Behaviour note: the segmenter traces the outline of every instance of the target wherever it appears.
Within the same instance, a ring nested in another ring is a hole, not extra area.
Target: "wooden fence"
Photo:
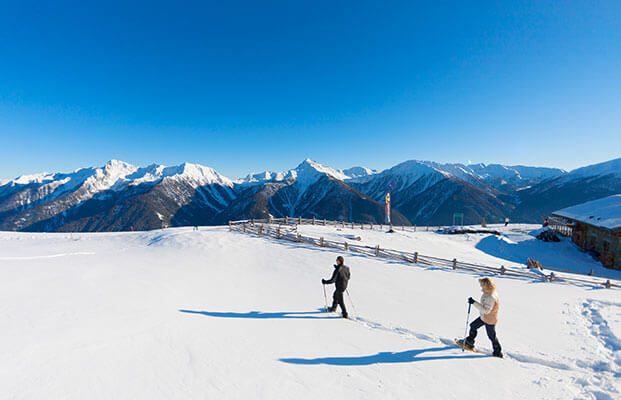
[[[548,217],[548,221],[550,229],[555,232],[563,236],[571,237],[573,232],[573,224],[566,220],[560,218],[552,217]]]
[[[229,222],[229,230],[298,243],[305,243],[325,248],[331,248],[343,251],[361,254],[366,256],[384,258],[423,266],[455,271],[460,270],[483,274],[512,277],[533,280],[565,282],[583,285],[597,286],[609,288],[621,288],[621,281],[615,278],[595,275],[591,274],[587,275],[552,267],[543,267],[547,269],[567,272],[581,277],[558,275],[553,272],[547,275],[540,271],[507,268],[503,266],[497,267],[459,261],[455,258],[451,260],[428,256],[415,252],[407,252],[384,248],[377,246],[356,245],[345,241],[340,242],[328,240],[322,237],[303,236],[297,230],[297,225],[308,224],[342,227],[359,227],[373,229],[373,225],[313,219],[288,218],[272,219],[254,219]],[[376,228],[387,225],[375,225]],[[407,228],[416,230],[416,226]],[[396,229],[407,229],[404,226]]]

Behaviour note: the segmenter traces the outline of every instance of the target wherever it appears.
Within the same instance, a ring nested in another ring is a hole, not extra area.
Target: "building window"
[[[609,252],[610,250],[610,242],[606,240],[604,240],[603,243],[603,251],[605,252]]]

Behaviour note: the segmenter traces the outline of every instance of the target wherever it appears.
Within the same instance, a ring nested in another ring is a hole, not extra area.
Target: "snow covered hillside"
[[[536,239],[536,235],[541,232],[540,225],[532,224],[511,224],[506,227],[502,224],[489,224],[486,229],[501,232],[500,236],[485,233],[449,235],[436,232],[437,227],[417,227],[415,232],[411,226],[402,231],[397,227],[394,234],[388,235],[376,225],[373,230],[367,229],[361,230],[359,224],[352,230],[347,226],[341,230],[330,226],[310,225],[298,226],[298,231],[303,235],[335,241],[372,246],[410,252],[418,251],[422,255],[448,259],[456,258],[463,262],[478,263],[498,268],[502,265],[508,268],[526,268],[527,258],[533,258],[545,266],[583,273],[589,273],[592,269],[594,274],[621,279],[621,271],[607,268],[587,254],[583,252],[567,237],[560,237],[560,242],[545,242]],[[481,229],[480,225],[465,227],[473,229]]]
[[[128,233],[0,233],[0,392],[5,399],[174,399],[203,398],[313,399],[322,398],[363,399],[614,399],[620,397],[621,335],[621,304],[619,291],[512,279],[497,279],[501,306],[497,332],[505,354],[505,360],[463,351],[450,343],[464,333],[468,297],[480,295],[475,275],[436,270],[344,254],[352,273],[349,290],[356,308],[347,300],[355,320],[346,320],[319,310],[324,304],[320,278],[328,278],[337,252],[235,233],[221,227]],[[446,259],[461,251],[465,260],[484,262],[485,252],[476,247],[485,239],[445,236],[424,232],[410,236],[383,236],[387,247],[405,246]],[[485,333],[480,331],[476,345],[490,349]]]

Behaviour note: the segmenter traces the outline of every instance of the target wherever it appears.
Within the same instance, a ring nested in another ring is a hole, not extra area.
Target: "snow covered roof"
[[[569,207],[553,212],[553,215],[585,223],[594,226],[615,231],[621,231],[621,194],[614,195]]]

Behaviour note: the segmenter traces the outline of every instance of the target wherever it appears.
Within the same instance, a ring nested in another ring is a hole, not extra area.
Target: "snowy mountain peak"
[[[16,185],[24,185],[42,183],[48,181],[52,181],[54,178],[54,174],[46,172],[42,172],[44,173],[35,174],[21,175],[14,179],[7,182]]]
[[[576,177],[595,176],[610,175],[614,175],[621,178],[621,158],[617,158],[612,160],[596,164],[591,165],[573,170],[567,175],[573,178]]]
[[[223,176],[213,169],[199,164],[188,163],[184,163],[177,167],[172,167],[176,171],[175,176],[189,180],[190,180],[202,186],[203,185],[219,184],[225,186],[232,187],[233,183],[231,180]]]
[[[290,171],[290,176],[294,177],[301,185],[306,186],[313,183],[323,176],[326,175],[341,180],[345,180],[349,177],[342,172],[309,159],[306,159],[295,168],[294,170]]]
[[[351,178],[342,171],[334,169],[307,158],[303,161],[295,168],[285,172],[275,172],[267,171],[249,174],[244,178],[236,180],[235,183],[243,185],[261,183],[272,181],[280,182],[289,179],[295,180],[304,187],[316,182],[320,178],[327,175],[340,180],[345,180]]]
[[[138,168],[126,162],[115,159],[112,159],[107,162],[106,163],[103,168],[106,169],[133,169]]]
[[[369,168],[358,166],[357,166],[346,169],[340,171],[350,179],[360,178],[375,174],[378,172]]]

